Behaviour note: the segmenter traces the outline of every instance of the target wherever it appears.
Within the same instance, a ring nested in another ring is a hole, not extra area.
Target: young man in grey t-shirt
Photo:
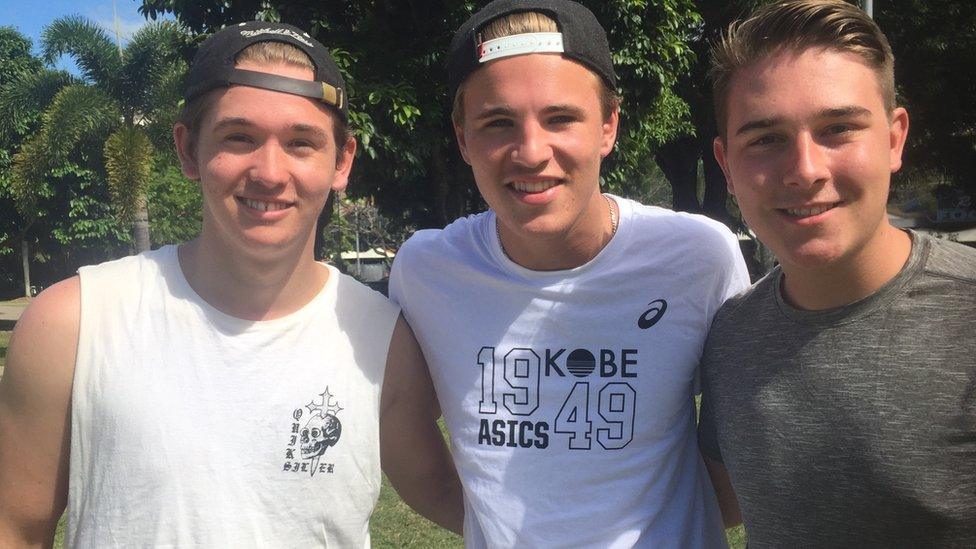
[[[976,316],[976,250],[898,229],[889,224],[885,209],[891,174],[899,169],[908,127],[908,113],[895,105],[892,50],[876,24],[857,7],[838,0],[777,1],[734,26],[712,52],[715,98],[720,134],[713,149],[748,224],[777,257],[781,265],[744,294],[727,302],[716,317],[703,354],[700,442],[729,524],[744,519],[751,547],[825,546],[830,547],[976,547]]]

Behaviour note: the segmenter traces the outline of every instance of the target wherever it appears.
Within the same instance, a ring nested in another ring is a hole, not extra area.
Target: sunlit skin
[[[732,78],[728,98],[725,136],[715,139],[714,152],[746,222],[779,259],[785,276],[784,287],[787,299],[803,309],[824,309],[844,305],[871,294],[896,274],[907,259],[911,247],[908,235],[887,223],[886,208],[891,174],[899,169],[908,127],[908,114],[902,107],[887,113],[877,75],[854,54],[813,47],[800,52],[782,51],[738,71]]]
[[[529,54],[491,61],[473,73],[463,84],[463,125],[454,127],[462,156],[471,167],[480,193],[498,217],[503,246],[513,260],[529,269],[552,270],[576,267],[592,259],[611,237],[609,208],[599,189],[599,170],[602,159],[611,152],[616,138],[618,115],[616,109],[604,120],[600,105],[600,82],[597,76],[582,65],[555,54]]]
[[[180,247],[180,256],[189,281],[211,279],[205,276],[195,277],[196,270],[221,270],[224,278],[235,279],[235,283],[211,290],[219,295],[232,289],[257,292],[270,287],[276,292],[264,301],[277,301],[294,286],[292,305],[317,294],[327,275],[313,260],[314,234],[317,219],[331,191],[340,191],[346,187],[355,151],[354,139],[337,148],[333,134],[333,112],[321,103],[305,97],[246,86],[233,86],[215,92],[217,100],[202,121],[195,149],[191,149],[187,129],[178,123],[173,131],[185,176],[200,181],[203,195],[203,226],[199,239]],[[286,65],[258,66],[242,63],[239,68],[310,80],[314,77],[311,69]],[[227,307],[233,307],[234,300],[227,296]],[[235,311],[244,318],[253,313]]]

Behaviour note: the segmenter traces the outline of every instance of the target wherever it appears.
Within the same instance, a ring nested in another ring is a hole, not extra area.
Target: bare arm
[[[79,280],[75,277],[53,286],[34,299],[18,322],[12,336],[3,377],[0,381],[0,547],[52,547],[57,522],[64,509],[67,497],[70,424],[70,401],[80,314]]]
[[[391,342],[382,394],[380,427],[382,467],[403,500],[417,512],[443,527],[460,534],[463,521],[463,499],[460,484],[452,459],[436,422],[441,414],[424,358],[411,330],[401,315],[397,322]]]
[[[703,455],[703,459],[707,469],[716,494],[722,515],[725,527],[728,528],[738,525],[742,522],[741,513],[735,492],[731,484],[728,472],[724,464],[720,462]]]

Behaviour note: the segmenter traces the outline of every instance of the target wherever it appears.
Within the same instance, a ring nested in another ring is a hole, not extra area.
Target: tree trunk
[[[26,235],[22,239],[22,261],[24,285],[24,297],[32,297],[30,278],[29,261],[29,248]]]
[[[150,250],[149,219],[148,215],[147,198],[145,194],[142,194],[136,198],[136,205],[132,223],[132,227],[133,241],[136,253],[139,253]]]
[[[432,160],[432,168],[435,187],[435,210],[437,227],[442,227],[451,221],[448,203],[451,186],[451,177],[447,165],[446,158],[447,152],[442,149],[434,153]]]
[[[697,164],[699,156],[699,146],[696,138],[682,138],[661,147],[655,155],[655,160],[672,187],[672,206],[675,211],[684,211],[696,213],[701,212],[701,206],[698,201],[697,194]]]

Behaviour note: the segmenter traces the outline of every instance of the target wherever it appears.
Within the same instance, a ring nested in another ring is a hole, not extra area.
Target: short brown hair
[[[482,41],[486,41],[519,34],[543,32],[559,32],[556,21],[542,13],[530,11],[526,12],[518,12],[492,20],[481,30],[480,37]],[[599,77],[601,110],[604,120],[608,119],[614,110],[620,105],[621,99],[616,93],[603,79]],[[463,91],[464,87],[463,83],[458,88],[453,101],[451,117],[454,124],[458,126],[463,125]]]
[[[260,65],[286,65],[316,70],[311,60],[306,54],[296,47],[283,42],[266,41],[253,44],[242,50],[235,59],[235,65],[249,62]],[[181,108],[176,121],[188,128],[190,150],[195,149],[201,123],[212,107],[214,102],[214,94],[206,93],[189,101]],[[337,151],[341,150],[352,135],[347,123],[339,116],[333,116],[333,133],[336,144]]]
[[[887,112],[891,113],[895,107],[894,57],[888,41],[875,22],[861,9],[842,0],[782,0],[762,7],[746,19],[733,22],[721,38],[712,46],[710,77],[712,81],[715,112],[720,135],[724,137],[726,131],[728,96],[732,79],[737,71],[781,51],[800,51],[818,47],[857,55],[876,74]]]

